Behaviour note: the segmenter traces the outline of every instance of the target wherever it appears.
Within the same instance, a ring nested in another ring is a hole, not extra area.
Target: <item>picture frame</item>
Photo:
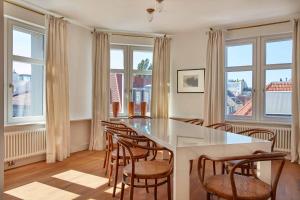
[[[203,68],[199,68],[201,69],[191,69],[177,70],[177,93],[204,93],[205,87],[204,89],[205,81],[205,69]]]

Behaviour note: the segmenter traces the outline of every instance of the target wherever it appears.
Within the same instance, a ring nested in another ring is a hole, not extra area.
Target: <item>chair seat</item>
[[[153,179],[157,178],[162,178],[166,177],[170,174],[171,170],[170,165],[168,161],[163,161],[155,160],[153,161],[140,161],[135,163],[135,177],[138,178],[148,178]],[[131,176],[132,170],[132,164],[130,163],[124,167],[123,172],[125,176]]]
[[[235,184],[237,189],[237,193],[238,199],[249,200],[264,200],[269,198],[271,194],[271,186],[267,184],[260,180],[253,177],[238,175],[234,175]],[[230,179],[229,175],[218,175],[207,178],[204,185],[208,192],[209,192],[216,195],[226,199],[232,199],[233,193],[232,195],[232,191]]]
[[[132,151],[133,156],[135,159],[139,159],[144,158],[148,156],[148,150],[139,148],[131,148],[131,153]],[[117,157],[117,149],[114,149],[111,154],[113,159],[116,159]],[[130,158],[130,154],[129,154],[128,150],[125,150],[125,156],[128,160]],[[123,158],[123,149],[121,148],[120,147],[119,158]]]

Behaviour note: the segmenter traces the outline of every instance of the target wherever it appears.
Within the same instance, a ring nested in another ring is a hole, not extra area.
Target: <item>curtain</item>
[[[293,163],[298,161],[300,165],[300,20],[298,19],[293,21],[293,55],[292,76],[292,86],[293,84],[292,93],[292,124],[291,155]]]
[[[208,36],[206,70],[205,75],[205,86],[204,109],[204,114],[205,124],[207,125],[224,121],[224,60],[224,38],[222,31],[218,30],[216,31],[210,31]]]
[[[151,105],[151,116],[154,118],[168,118],[169,87],[170,73],[170,38],[162,37],[158,37],[160,38],[155,38],[154,45],[153,59],[152,82]]]
[[[93,115],[91,132],[89,150],[102,150],[104,147],[103,127],[101,125],[101,120],[108,120],[109,116],[109,106],[110,86],[109,82],[110,78],[110,39],[109,34],[106,33],[94,32],[93,37]]]
[[[46,67],[46,118],[47,140],[47,151],[46,155],[48,163],[54,163],[56,160],[61,161],[70,156],[70,131],[69,108],[69,77],[67,57],[67,22],[61,19],[51,16],[47,16],[47,44]]]

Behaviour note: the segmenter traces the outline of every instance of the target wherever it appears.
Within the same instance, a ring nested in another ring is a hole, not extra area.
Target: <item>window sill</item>
[[[4,127],[8,127],[23,126],[38,125],[44,125],[47,123],[44,121],[39,121],[35,122],[27,122],[13,123],[8,123],[4,125]]]

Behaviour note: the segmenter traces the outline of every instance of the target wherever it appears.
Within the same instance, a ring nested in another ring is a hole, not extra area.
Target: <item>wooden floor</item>
[[[112,187],[107,186],[104,171],[102,167],[104,155],[103,152],[84,151],[73,154],[71,157],[64,161],[53,164],[47,164],[43,162],[33,164],[11,170],[5,171],[5,191],[25,185],[34,182],[38,182],[57,188],[74,193],[79,195],[79,197],[75,199],[89,200],[93,199],[98,200],[113,199],[110,192]],[[300,165],[298,165],[287,162],[278,186],[277,195],[277,200],[300,200]],[[100,187],[94,188],[88,187],[57,178],[51,177],[60,173],[69,171],[70,169],[88,174],[95,175],[99,177],[104,177]],[[205,193],[201,187],[197,176],[196,167],[195,165],[190,179],[191,185],[191,199],[206,199]],[[150,190],[150,193],[146,193],[144,189],[135,189],[135,199],[142,200],[153,200],[153,190]],[[164,185],[158,188],[158,199],[167,199],[166,196],[167,187]],[[20,199],[5,193],[4,199]],[[125,199],[128,199],[128,188],[125,193]],[[276,163],[272,163],[272,168],[276,167]],[[120,193],[118,193],[115,199],[119,198]]]

